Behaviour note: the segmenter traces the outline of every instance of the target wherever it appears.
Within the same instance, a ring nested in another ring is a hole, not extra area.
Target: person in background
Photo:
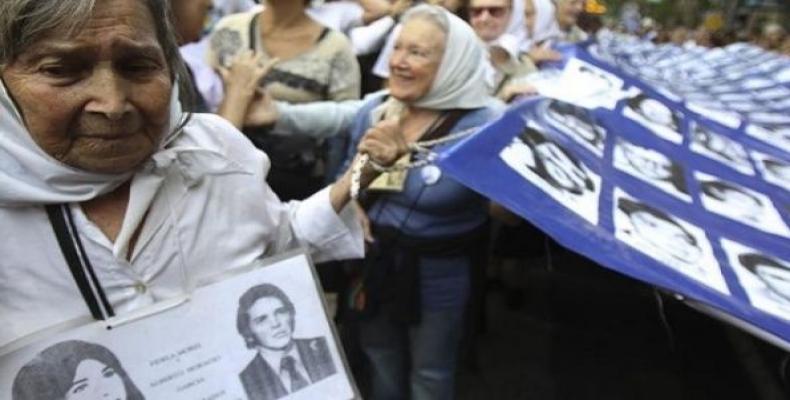
[[[760,45],[767,50],[771,50],[776,51],[780,50],[783,44],[788,37],[786,30],[780,24],[773,22],[764,25],[759,42]]]
[[[360,94],[360,73],[358,64],[348,39],[342,33],[323,26],[307,14],[307,1],[267,0],[264,9],[228,16],[219,21],[211,34],[208,58],[210,64],[217,69],[230,68],[235,58],[247,51],[253,51],[263,61],[280,60],[260,83],[274,99],[296,103],[329,100],[337,101],[358,98]],[[277,194],[284,200],[304,198],[323,184],[327,177],[336,174],[345,144],[343,136],[333,138],[326,150],[320,142],[301,137],[279,137],[270,135],[264,130],[255,130],[245,123],[243,130],[258,147],[264,149],[272,160],[272,170],[269,177],[269,183]],[[246,112],[248,116],[257,107],[254,101]]]

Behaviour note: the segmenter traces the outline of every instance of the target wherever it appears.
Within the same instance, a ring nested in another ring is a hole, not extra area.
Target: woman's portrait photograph
[[[651,205],[635,199],[617,187],[614,193],[614,204],[613,216],[616,238],[636,250],[693,279],[724,293],[728,293],[727,287],[708,241],[702,229]]]
[[[20,369],[15,378],[13,383],[11,400],[144,400],[144,396],[126,372],[117,357],[107,348],[97,344],[75,340],[56,343],[40,352],[37,356]]]
[[[728,239],[722,239],[721,244],[727,256],[728,262],[735,272],[739,283],[747,294],[749,300],[754,307],[775,315],[786,320],[790,320],[790,261],[768,254],[745,245]]]
[[[627,118],[638,123],[650,131],[657,136],[677,144],[681,143],[683,139],[682,135],[680,131],[683,118],[682,114],[673,110],[668,106],[659,100],[650,97],[643,93],[641,93],[628,99],[623,110],[623,115]]]
[[[550,137],[539,131],[535,124],[528,123],[523,132],[513,139],[511,143],[500,152],[500,158],[514,171],[549,195],[561,204],[574,212],[595,226],[598,220],[598,202],[601,178],[593,172],[568,150]]]
[[[613,165],[618,169],[666,192],[686,202],[691,202],[683,167],[660,152],[634,144],[618,137],[614,150]]]

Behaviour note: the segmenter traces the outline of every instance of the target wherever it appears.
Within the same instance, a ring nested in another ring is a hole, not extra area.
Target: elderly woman
[[[264,181],[270,165],[267,157],[224,120],[212,115],[183,115],[175,88],[184,75],[165,2],[157,0],[73,0],[61,2],[7,0],[0,3],[0,169],[0,223],[9,234],[0,246],[0,346],[55,324],[92,315],[97,319],[127,312],[185,292],[208,276],[250,264],[255,260],[300,245],[310,250],[317,260],[361,256],[361,233],[349,203],[350,174],[302,202],[281,203]],[[358,149],[385,164],[392,163],[406,148],[396,130],[384,126],[364,138]],[[362,179],[363,187],[374,175],[365,170]]]
[[[361,344],[372,365],[373,398],[449,399],[453,397],[456,356],[466,308],[471,294],[471,273],[482,248],[480,234],[487,220],[487,200],[448,177],[436,166],[429,163],[418,168],[411,168],[406,175],[390,174],[360,196],[371,226],[363,278],[356,287],[350,303],[359,315]],[[445,148],[458,140],[453,134],[475,129],[498,115],[501,104],[488,95],[481,58],[485,57],[485,49],[473,30],[459,18],[439,7],[422,4],[406,12],[402,18],[403,28],[396,41],[390,61],[391,75],[389,91],[371,94],[362,101],[297,105],[276,103],[262,122],[276,121],[273,131],[319,135],[331,135],[350,128],[353,143],[395,120],[409,143],[432,140],[441,142],[434,150]],[[423,164],[422,156],[416,156],[411,162]]]
[[[408,398],[419,399],[452,399],[457,351],[471,289],[470,276],[474,261],[479,252],[480,233],[487,220],[488,200],[444,175],[438,167],[429,164],[409,171],[405,177],[394,177],[395,184],[380,191],[368,190],[361,198],[370,221],[373,240],[365,261],[365,276],[355,292],[354,305],[363,315],[360,330],[361,345],[372,364],[373,380],[373,399]],[[398,118],[407,143],[445,139],[435,149],[445,148],[455,141],[446,139],[455,133],[478,127],[497,115],[483,78],[484,70],[480,61],[485,55],[485,50],[472,29],[458,17],[439,7],[424,5],[408,10],[402,18],[403,26],[390,59],[390,82],[388,96],[378,96],[367,100],[358,113],[351,131],[352,144],[362,138],[365,132],[376,129],[383,119]],[[417,155],[411,162],[420,162]]]
[[[12,387],[12,400],[53,400],[57,399],[80,400],[102,399],[143,400],[144,396],[131,379],[115,355],[105,347],[96,344],[75,340],[55,344],[45,349],[32,360],[22,367],[15,378]]]

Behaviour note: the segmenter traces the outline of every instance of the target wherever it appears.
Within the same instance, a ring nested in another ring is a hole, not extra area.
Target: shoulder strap
[[[67,204],[59,205],[46,205],[46,211],[61,250],[77,285],[93,317],[98,320],[104,320],[115,315],[113,308],[109,303],[96,275],[75,228],[71,212]]]

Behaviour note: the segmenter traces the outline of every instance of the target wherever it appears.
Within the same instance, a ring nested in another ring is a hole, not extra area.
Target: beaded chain
[[[478,127],[473,127],[462,131],[436,139],[416,142],[408,144],[409,153],[422,154],[426,156],[421,159],[404,164],[394,164],[391,166],[383,166],[370,159],[369,154],[361,154],[352,167],[350,193],[352,200],[357,200],[360,192],[362,171],[368,163],[377,172],[384,173],[400,171],[417,168],[433,163],[438,155],[430,149],[434,146],[459,139],[463,137],[468,136],[477,131]]]

